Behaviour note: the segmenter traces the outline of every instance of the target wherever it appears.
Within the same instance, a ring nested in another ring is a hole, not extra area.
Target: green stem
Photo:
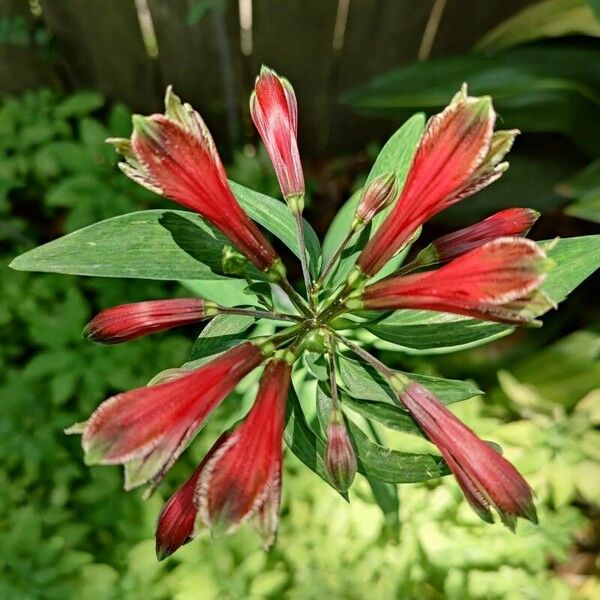
[[[353,352],[358,356],[383,375],[385,379],[389,381],[391,379],[396,375],[395,372],[368,352],[344,336],[336,332],[334,334],[338,340],[339,340]]]
[[[294,211],[294,215],[299,243],[300,254],[300,258],[307,297],[310,298],[311,285],[311,281],[308,268],[306,246],[302,213],[298,210]]]
[[[330,333],[328,341],[328,352],[327,350],[328,357],[330,381],[331,395],[333,402],[333,407],[336,411],[340,409],[339,396],[337,382],[335,359],[335,337]]]
[[[312,317],[313,314],[306,305],[304,300],[292,286],[286,277],[277,283],[281,287],[297,310],[303,315],[307,317]]]
[[[346,247],[352,238],[356,231],[356,229],[352,228],[341,243],[338,248],[334,254],[330,259],[328,263],[319,276],[315,283],[313,287],[313,292],[318,290],[325,280],[338,260],[343,251]]]
[[[230,314],[248,316],[280,321],[298,322],[302,321],[301,317],[272,311],[266,311],[249,309],[234,307],[226,307],[218,306],[218,312],[222,314]]]

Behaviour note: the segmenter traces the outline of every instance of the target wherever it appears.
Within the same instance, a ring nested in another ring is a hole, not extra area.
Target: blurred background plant
[[[400,487],[400,505],[382,487],[377,505],[367,481],[361,478],[351,492],[349,505],[287,453],[280,543],[266,555],[251,532],[214,540],[202,536],[163,564],[155,561],[152,534],[161,501],[190,470],[224,426],[237,420],[248,408],[257,381],[250,376],[218,412],[155,497],[144,503],[139,492],[123,494],[120,469],[84,466],[78,441],[63,435],[63,428],[81,419],[110,394],[142,384],[159,371],[185,362],[194,340],[189,330],[139,340],[122,347],[100,348],[81,340],[81,329],[97,310],[120,303],[200,291],[198,284],[82,278],[8,272],[7,263],[20,252],[102,218],[164,204],[121,175],[105,137],[129,135],[131,112],[124,103],[106,99],[108,67],[92,60],[87,88],[102,91],[59,91],[66,79],[77,89],[80,65],[64,68],[65,32],[57,23],[69,3],[56,2],[0,3],[0,89],[10,93],[30,89],[32,68],[19,90],[6,83],[7,59],[32,52],[31,65],[42,60],[57,67],[44,75],[53,89],[39,89],[4,98],[0,107],[0,434],[0,598],[236,598],[445,598],[506,599],[536,598],[596,600],[600,595],[598,552],[600,545],[600,345],[596,282],[589,280],[538,330],[523,331],[485,346],[444,355],[417,350],[403,354],[379,346],[387,364],[430,375],[469,379],[487,394],[456,405],[456,412],[485,438],[495,440],[529,479],[538,497],[541,525],[521,524],[515,536],[500,525],[483,525],[471,513],[452,479]],[[330,128],[357,129],[354,137],[309,144],[328,101],[305,102],[301,110],[311,196],[310,219],[323,234],[341,202],[360,186],[387,133],[416,110],[436,111],[466,79],[473,94],[492,93],[504,126],[523,129],[506,177],[473,200],[441,216],[427,237],[513,204],[531,206],[544,212],[533,238],[592,234],[599,218],[600,168],[600,76],[598,2],[579,0],[545,0],[515,15],[517,3],[512,3],[511,18],[481,38],[473,52],[436,58],[436,43],[418,32],[419,61],[384,74],[388,67],[406,63],[394,55],[387,63],[373,58],[375,79],[353,90],[338,63],[333,89],[344,92]],[[263,150],[244,140],[244,119],[234,128],[225,84],[223,100],[207,107],[221,147],[229,148],[230,177],[250,187],[277,196],[277,185]],[[209,27],[218,46],[220,26],[229,24],[230,2],[156,2],[148,2],[157,32],[145,48],[161,47],[161,24],[182,15],[173,28]],[[454,22],[452,2],[430,2],[422,22],[434,37]],[[124,82],[109,96],[125,98],[140,111],[161,98],[148,98],[148,87],[131,97]],[[390,445],[409,449],[415,438],[381,429]],[[260,46],[262,3],[255,1],[255,45]],[[345,42],[358,35],[351,2]],[[472,40],[501,19],[486,17],[478,33],[467,27]],[[315,93],[283,69],[306,99]],[[292,2],[283,10],[290,19],[303,8]],[[163,60],[167,60],[169,37],[163,32]],[[386,1],[382,19],[396,15]],[[336,18],[345,3],[332,2]],[[370,13],[358,5],[358,16]],[[286,51],[299,57],[299,47]]]

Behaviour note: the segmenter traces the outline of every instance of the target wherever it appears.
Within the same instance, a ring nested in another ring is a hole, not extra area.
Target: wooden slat
[[[332,40],[338,2],[334,0],[309,1],[305,0],[254,0],[254,49],[252,57],[253,70],[257,74],[263,62],[291,80],[296,91],[299,107],[299,136],[301,152],[306,155],[322,151],[327,143],[327,131],[321,128],[326,121],[330,98],[330,80],[333,57]]]
[[[161,105],[154,79],[155,66],[146,53],[133,0],[41,0],[44,20],[55,36],[57,45],[65,71],[73,88],[95,88],[111,97],[124,100],[136,110],[145,111],[154,110]]]
[[[353,152],[362,148],[371,140],[383,139],[393,132],[395,125],[389,121],[359,115],[339,103],[339,97],[343,92],[365,83],[377,75],[415,60],[424,28],[434,0],[350,0],[344,43],[338,54],[333,77],[329,118],[330,122],[327,149],[330,153]]]
[[[204,117],[221,150],[240,142],[240,120],[242,101],[240,91],[240,58],[237,1],[228,1],[225,10],[212,8],[206,11],[196,23],[189,25],[188,16],[193,0],[149,0],[149,5],[156,33],[159,50],[158,60],[163,88],[172,83],[175,91],[182,99],[191,103]]]
[[[25,44],[13,43],[0,44],[0,94],[19,94],[27,90],[43,86],[58,86],[58,80],[52,67],[49,63],[42,48],[32,42]],[[0,0],[0,17],[6,27],[9,23],[13,27],[19,26],[17,22],[24,23],[32,32],[36,24],[25,0]]]

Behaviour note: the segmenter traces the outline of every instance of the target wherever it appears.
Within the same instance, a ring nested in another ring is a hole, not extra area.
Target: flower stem
[[[383,375],[385,379],[389,381],[391,379],[395,376],[395,372],[368,352],[344,336],[336,332],[334,335],[339,340],[353,352],[358,356]]]
[[[352,238],[356,231],[355,227],[350,229],[350,230],[334,254],[330,259],[328,263],[321,273],[313,286],[313,293],[317,291],[323,283],[329,274],[342,253]]]
[[[294,211],[294,215],[296,226],[299,243],[300,254],[300,258],[307,297],[310,298],[311,285],[311,281],[308,268],[306,244],[305,240],[303,219],[301,211]]]
[[[330,381],[331,395],[333,402],[333,406],[334,410],[339,410],[340,405],[339,400],[339,396],[337,384],[335,357],[335,338],[333,334],[330,334],[328,341],[328,349],[327,353],[328,357]]]
[[[278,282],[278,284],[283,290],[287,295],[292,303],[299,312],[303,315],[307,317],[311,317],[314,315],[312,313],[306,305],[304,298],[297,292],[286,278],[285,278]]]
[[[249,309],[234,307],[223,307],[219,306],[218,312],[224,314],[229,314],[249,316],[257,318],[263,318],[273,320],[295,322],[300,322],[301,318],[297,316],[271,311],[266,311]]]

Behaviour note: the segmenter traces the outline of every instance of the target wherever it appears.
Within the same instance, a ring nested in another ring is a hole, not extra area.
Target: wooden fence
[[[303,154],[315,156],[355,150],[391,129],[392,124],[356,115],[338,103],[339,94],[379,74],[428,54],[435,56],[467,50],[480,35],[533,0],[0,0],[0,89],[0,93],[17,93],[45,84],[68,90],[86,88],[99,90],[111,98],[123,100],[138,111],[160,110],[165,86],[172,82],[177,93],[201,111],[220,143],[231,146],[253,136],[246,104],[255,75],[263,62],[284,74],[294,83],[300,105],[300,141]],[[10,32],[26,23],[30,41]]]

